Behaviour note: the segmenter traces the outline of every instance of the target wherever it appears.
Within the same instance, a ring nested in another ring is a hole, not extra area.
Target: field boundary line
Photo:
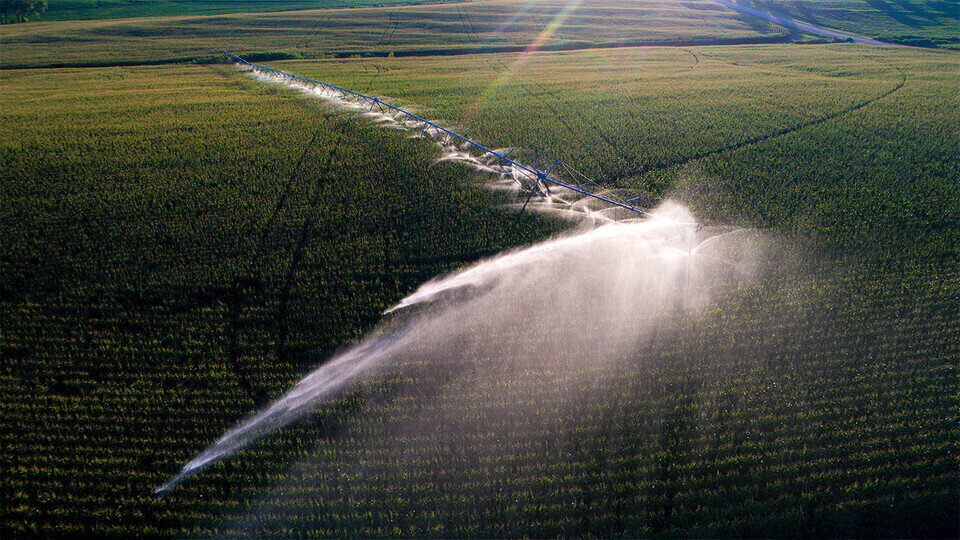
[[[772,13],[740,4],[730,0],[711,0],[730,9],[751,15],[756,17],[782,26],[796,29],[806,33],[819,35],[831,38],[844,40],[848,39],[858,43],[884,47],[902,47],[902,45],[882,41],[847,33],[839,30],[826,28],[802,21],[776,15]]]
[[[565,43],[541,46],[537,52],[560,52],[584,50],[652,47],[678,47],[723,46],[777,44],[788,43],[789,34],[767,36],[727,38],[699,38],[680,40],[640,40],[597,43]],[[345,59],[354,57],[373,58],[386,58],[392,53],[397,57],[415,57],[460,56],[482,54],[521,53],[526,51],[528,45],[463,47],[440,49],[404,49],[368,51],[361,50],[341,51],[324,56],[294,58],[290,53],[282,51],[252,51],[244,54],[265,55],[276,54],[280,59],[301,60]],[[211,53],[210,55],[187,56],[139,60],[54,62],[37,65],[24,64],[0,65],[0,71],[9,70],[127,67],[178,64],[195,64],[220,63],[213,58],[220,55]]]
[[[282,193],[277,197],[270,215],[260,227],[258,242],[245,271],[239,276],[235,278],[227,292],[227,301],[229,316],[227,331],[227,364],[233,373],[241,389],[259,406],[263,404],[267,397],[263,389],[255,387],[251,378],[239,361],[244,355],[241,345],[241,336],[244,330],[244,312],[251,292],[262,300],[265,289],[269,288],[263,277],[263,257],[267,243],[267,238],[281,211],[288,201],[294,186],[299,181],[307,155],[316,144],[321,131],[328,127],[325,121],[314,130],[312,137],[305,146],[299,158],[285,181]],[[295,249],[293,258],[296,262],[307,230],[301,232],[301,242]],[[307,227],[306,223],[315,215],[315,200],[311,199],[312,213],[305,217],[303,228]],[[279,298],[281,306],[284,298]]]
[[[290,295],[296,283],[296,272],[303,258],[303,253],[311,234],[313,234],[318,213],[320,194],[323,188],[332,163],[341,137],[337,137],[329,152],[326,160],[315,179],[313,193],[309,201],[310,210],[304,218],[302,224],[300,237],[292,255],[291,260],[279,292],[277,309],[274,320],[276,336],[275,343],[275,352],[278,362],[282,363],[286,361],[286,344],[289,333],[289,326],[287,322],[287,314]]]

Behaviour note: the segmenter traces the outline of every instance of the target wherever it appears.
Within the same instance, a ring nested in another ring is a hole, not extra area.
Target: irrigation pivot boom
[[[498,159],[502,167],[507,164],[535,178],[535,183],[530,189],[530,197],[538,193],[542,195],[540,188],[541,182],[547,190],[550,184],[558,186],[630,211],[643,216],[651,216],[651,214],[631,205],[627,202],[621,202],[606,196],[590,192],[581,185],[577,186],[563,182],[551,176],[558,165],[576,173],[559,159],[530,166],[524,165],[510,158],[509,153],[501,154],[410,112],[385,102],[375,97],[369,96],[327,83],[298,76],[269,67],[251,63],[236,55],[224,51],[224,55],[235,63],[255,69],[269,72],[284,78],[325,88],[341,93],[344,98],[370,103],[369,111],[376,107],[382,112],[391,111],[401,114],[432,128],[456,140],[461,141],[478,150],[490,154]],[[549,170],[541,170],[539,166],[552,165]]]

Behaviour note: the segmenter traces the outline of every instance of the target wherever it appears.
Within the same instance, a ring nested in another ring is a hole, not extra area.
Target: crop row
[[[800,138],[740,149],[706,164],[753,222],[789,231],[793,222],[822,232],[827,248],[864,256],[801,263],[610,361],[452,354],[445,358],[410,355],[391,369],[324,404],[314,414],[191,479],[160,502],[150,492],[227,429],[375,323],[383,309],[436,273],[503,249],[542,238],[560,227],[532,217],[490,210],[499,200],[470,186],[471,174],[447,163],[429,166],[430,148],[331,114],[316,103],[259,87],[220,68],[165,68],[116,80],[81,80],[89,74],[44,74],[45,92],[61,91],[61,101],[39,105],[36,74],[5,84],[28,105],[3,133],[0,174],[13,203],[0,210],[10,240],[0,247],[0,466],[4,482],[2,533],[133,535],[622,535],[950,535],[957,502],[958,270],[937,255],[954,232],[914,234],[915,243],[885,227],[887,206],[869,207],[902,169],[885,161],[863,174],[857,198],[837,199],[868,228],[900,240],[894,251],[852,248],[863,233],[824,225],[827,212],[804,214],[772,197],[747,197],[769,187],[741,175],[768,167],[765,151],[798,164],[784,173],[799,187],[832,166],[816,167]],[[723,133],[682,141],[675,155],[669,133],[640,137],[621,108],[648,119],[669,117],[668,98],[644,100],[628,91],[608,103],[580,84],[567,95],[540,94],[553,107],[571,100],[567,125],[547,123],[552,112],[527,110],[531,93],[571,82],[571,68],[560,63],[502,92],[528,96],[483,109],[471,128],[500,144],[528,141],[546,154],[574,142],[592,156],[593,137],[613,141],[595,167],[611,177],[741,141],[784,121],[801,121],[858,103],[879,90],[869,85],[778,67],[806,85],[784,117],[738,118],[719,100],[681,114],[676,129],[716,122]],[[452,93],[450,81],[399,83],[402,70],[387,88],[448,116],[481,90]],[[524,328],[494,328],[486,339],[537,351]],[[929,155],[932,179],[954,161],[937,146],[924,144],[908,155]],[[897,77],[861,60],[846,60],[881,85],[896,84]],[[758,73],[769,68],[757,52],[720,52]],[[850,122],[838,130],[822,125],[817,137],[842,136],[847,148],[860,136]],[[950,208],[921,196],[910,208],[941,219]],[[648,65],[683,79],[673,57],[654,56]],[[887,117],[862,108],[867,130]],[[814,100],[826,87],[844,91],[828,103]],[[736,94],[738,68],[720,70]],[[751,98],[769,96],[776,84],[749,89]],[[691,103],[710,89],[701,87],[676,102]],[[649,88],[665,94],[672,83],[664,78]],[[937,126],[936,118],[914,112],[923,126]],[[529,126],[507,126],[514,110]],[[919,216],[902,220],[917,233]],[[893,111],[911,111],[902,100]]]

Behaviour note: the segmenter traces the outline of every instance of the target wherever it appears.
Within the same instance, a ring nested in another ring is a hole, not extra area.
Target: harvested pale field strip
[[[246,53],[315,57],[334,55],[441,54],[494,51],[500,48],[522,49],[533,43],[545,48],[627,44],[699,44],[781,41],[788,35],[779,25],[757,25],[730,11],[719,11],[707,0],[695,2],[645,0],[624,5],[606,0],[586,0],[566,11],[567,2],[551,0],[529,4],[512,0],[490,0],[470,3],[225,15],[202,17],[176,17],[109,20],[41,22],[6,26],[0,40],[3,67],[66,65],[108,65],[208,58],[228,50],[246,57]]]

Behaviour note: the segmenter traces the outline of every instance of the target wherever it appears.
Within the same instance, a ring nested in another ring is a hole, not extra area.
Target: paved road
[[[870,45],[881,46],[901,46],[896,44],[855,36],[832,30],[818,27],[813,25],[784,18],[756,9],[738,4],[729,0],[712,0],[715,2],[723,5],[729,8],[743,12],[789,27],[798,29],[805,32],[830,37],[841,39],[851,39],[856,42]]]

